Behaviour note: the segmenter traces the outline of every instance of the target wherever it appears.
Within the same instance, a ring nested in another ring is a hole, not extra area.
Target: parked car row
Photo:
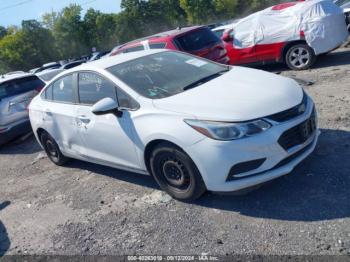
[[[344,10],[328,0],[309,0],[284,3],[276,5],[238,20],[233,20],[232,23],[214,28],[209,32],[214,25],[186,27],[160,33],[140,39],[115,47],[109,55],[110,56],[137,51],[153,49],[164,49],[177,50],[203,57],[219,63],[235,65],[276,62],[284,63],[293,70],[304,70],[310,68],[314,63],[319,55],[326,54],[342,45],[349,37],[346,21],[350,16],[345,19]]]
[[[109,53],[111,51],[107,51],[103,52],[95,52],[90,55],[79,57],[81,58],[71,60],[58,62],[51,62],[44,64],[40,67],[32,69],[28,72],[35,74],[43,71],[50,70],[59,69],[66,70],[64,69],[69,69],[82,64],[82,63],[94,61],[99,59],[103,56]]]

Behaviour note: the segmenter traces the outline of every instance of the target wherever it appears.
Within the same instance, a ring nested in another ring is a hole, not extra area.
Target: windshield
[[[36,89],[40,89],[44,87],[45,85],[38,77],[34,76],[30,76],[28,77],[16,79],[9,81],[0,84],[0,100],[4,98],[13,96],[31,91]]]
[[[211,80],[211,76],[215,76],[228,70],[227,66],[221,65],[199,58],[177,52],[163,52],[143,57],[127,62],[106,69],[138,93],[150,99],[158,99],[172,96],[183,92],[190,88],[187,87],[195,88],[197,86],[191,86],[195,83],[203,83],[204,79]]]

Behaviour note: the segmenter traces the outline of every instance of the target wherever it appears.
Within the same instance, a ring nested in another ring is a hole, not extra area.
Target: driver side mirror
[[[107,97],[107,98],[102,99],[93,105],[92,110],[90,111],[96,115],[104,115],[112,113],[118,117],[120,117],[122,116],[122,112],[118,110],[119,106],[117,101],[116,101],[111,98]]]

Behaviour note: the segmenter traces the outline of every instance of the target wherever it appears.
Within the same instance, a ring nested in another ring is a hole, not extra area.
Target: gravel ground
[[[305,87],[317,104],[322,132],[317,150],[291,174],[265,185],[259,189],[244,196],[222,196],[209,193],[197,202],[189,204],[175,201],[159,190],[152,178],[79,161],[73,161],[65,168],[56,167],[47,159],[33,137],[13,142],[0,149],[0,254],[41,254],[78,255],[103,254],[172,254],[181,255],[209,253],[215,255],[248,254],[273,255],[315,255],[319,254],[338,255],[350,255],[350,85],[349,81],[350,65],[350,49],[344,48],[319,59],[314,69],[301,72],[288,71],[278,66],[262,67],[266,70],[278,71],[287,76],[312,80],[316,84]]]

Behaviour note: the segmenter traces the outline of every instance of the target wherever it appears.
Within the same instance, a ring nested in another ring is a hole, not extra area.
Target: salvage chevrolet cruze
[[[29,108],[31,124],[37,139],[46,152],[51,161],[58,165],[63,165],[69,158],[73,158],[144,174],[151,174],[163,190],[175,198],[182,200],[192,200],[198,198],[207,190],[217,192],[232,192],[252,187],[289,173],[314,150],[319,135],[315,106],[312,100],[294,80],[258,70],[222,65],[184,53],[164,50],[152,50],[123,54],[89,63],[64,72],[54,78],[32,102]]]

